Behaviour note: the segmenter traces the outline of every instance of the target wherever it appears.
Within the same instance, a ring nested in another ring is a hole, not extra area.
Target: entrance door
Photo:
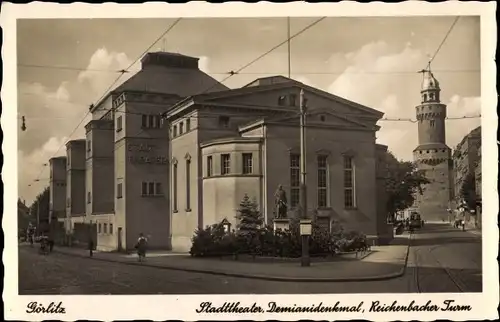
[[[118,251],[122,251],[123,250],[122,243],[122,227],[118,227],[118,234],[117,232],[118,238]]]

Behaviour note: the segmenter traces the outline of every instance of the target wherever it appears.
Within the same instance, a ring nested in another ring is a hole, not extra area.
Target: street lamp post
[[[311,221],[307,219],[307,197],[306,174],[306,152],[305,135],[306,109],[303,89],[301,89],[300,94],[300,151],[301,149],[300,158],[301,177],[300,188],[301,219],[300,226],[300,232],[302,240],[301,266],[305,267],[310,266],[309,243],[309,236],[311,233]]]

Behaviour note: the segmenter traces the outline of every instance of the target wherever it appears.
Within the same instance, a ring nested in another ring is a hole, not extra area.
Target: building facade
[[[454,150],[453,155],[453,165],[454,183],[453,185],[455,201],[457,204],[462,198],[461,193],[462,187],[468,176],[475,177],[470,181],[474,182],[474,193],[477,194],[478,190],[476,189],[475,170],[478,164],[480,164],[481,134],[481,127],[477,127],[464,137]],[[480,190],[478,194],[481,194]]]
[[[166,115],[171,128],[172,179],[171,183],[172,247],[180,251],[188,251],[191,245],[190,240],[195,230],[227,219],[234,227],[238,224],[235,218],[239,204],[245,195],[256,200],[267,224],[271,224],[275,216],[275,193],[280,184],[286,190],[289,203],[288,217],[296,217],[299,200],[299,97],[300,91],[304,89],[308,107],[306,145],[308,182],[308,216],[330,227],[335,223],[341,223],[345,229],[362,231],[373,239],[381,240],[392,234],[388,229],[385,211],[377,199],[377,162],[380,149],[375,142],[376,122],[382,117],[382,113],[283,77],[271,77],[258,80],[240,89],[206,95],[195,96],[173,107]]]
[[[413,152],[413,156],[419,170],[423,172],[430,183],[424,186],[422,194],[417,194],[415,204],[424,220],[430,221],[446,219],[448,215],[448,208],[453,196],[452,182],[453,178],[451,156],[451,150],[446,144],[446,130],[445,126],[446,112],[446,105],[442,104],[440,100],[440,85],[438,81],[430,70],[424,70],[421,92],[421,104],[416,107],[416,111],[418,126],[418,145]]]
[[[66,157],[54,157],[49,160],[50,174],[49,183],[49,187],[50,191],[49,194],[50,198],[49,205],[49,218],[50,222],[53,220],[63,222],[66,217],[66,212],[67,172],[66,167],[67,161]]]
[[[235,225],[237,208],[245,193],[257,202],[268,224],[275,218],[275,192],[280,184],[285,188],[289,202],[289,217],[297,216],[299,167],[299,93],[304,90],[308,105],[307,126],[308,216],[327,228],[338,222],[346,229],[362,231],[372,239],[382,242],[392,237],[392,231],[386,222],[383,156],[388,147],[376,144],[377,123],[383,113],[281,76],[261,78],[241,88],[230,90],[198,69],[198,58],[170,53],[149,53],[142,60],[142,69],[98,103],[91,106],[92,120],[86,125],[86,139],[69,141],[67,151],[67,169],[66,210],[67,232],[81,240],[92,237],[100,250],[124,250],[133,248],[140,233],[148,237],[150,248],[169,248],[179,251],[188,251],[195,230],[227,219]]]

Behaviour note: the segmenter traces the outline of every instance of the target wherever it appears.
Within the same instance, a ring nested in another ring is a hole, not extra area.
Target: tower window
[[[435,120],[430,120],[430,126],[433,127],[435,126]]]
[[[423,94],[423,101],[426,102],[427,100],[427,94]]]

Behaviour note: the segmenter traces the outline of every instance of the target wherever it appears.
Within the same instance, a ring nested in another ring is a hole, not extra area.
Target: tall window
[[[433,127],[435,126],[435,120],[430,120],[430,126]]]
[[[184,131],[184,126],[183,122],[180,122],[179,127],[179,134],[182,135]]]
[[[177,198],[178,174],[178,167],[177,163],[174,163],[173,168],[173,185],[172,189],[173,193],[173,211],[176,212],[177,212],[178,207],[177,206]]]
[[[327,156],[321,155],[317,156],[318,178],[318,184],[317,188],[318,192],[317,197],[318,195],[318,207],[327,207],[328,205],[327,199],[328,191],[328,175]]]
[[[103,233],[106,234],[107,234],[107,223],[104,223],[103,226]]]
[[[211,156],[207,156],[207,177],[211,177],[213,174],[213,157]]]
[[[87,151],[90,152],[91,150],[91,140],[88,140],[87,143]]]
[[[353,159],[351,156],[344,156],[344,208],[351,208],[355,207],[355,177]]]
[[[299,204],[300,192],[300,154],[290,154],[290,184],[291,188],[290,195],[290,203],[291,207],[295,207]]]
[[[119,199],[123,197],[123,185],[122,183],[118,183],[117,186],[117,199]]]
[[[109,225],[109,234],[113,234],[113,225],[111,222]]]
[[[229,174],[230,172],[230,155],[228,154],[222,154],[221,157],[221,174],[224,175]]]
[[[142,196],[146,196],[148,193],[148,183],[146,182],[142,182],[142,186],[141,193]]]
[[[253,157],[252,153],[243,153],[243,174],[252,174],[253,170]]]
[[[87,192],[87,203],[90,204],[91,202],[91,192]]]
[[[173,137],[176,137],[177,135],[177,125],[174,125],[173,128]]]
[[[155,195],[155,183],[153,182],[149,182],[148,185],[148,195],[153,196],[151,195]]]
[[[142,120],[141,127],[143,128],[147,128],[148,126],[148,116],[146,115],[142,115]]]
[[[190,207],[190,191],[191,193],[190,185],[191,161],[192,160],[188,159],[186,161],[186,209],[188,212],[191,208]]]
[[[189,117],[186,121],[186,132],[190,131],[191,127],[191,121]]]
[[[118,132],[122,131],[123,123],[123,117],[121,116],[120,115],[117,119],[117,123],[116,132]]]

